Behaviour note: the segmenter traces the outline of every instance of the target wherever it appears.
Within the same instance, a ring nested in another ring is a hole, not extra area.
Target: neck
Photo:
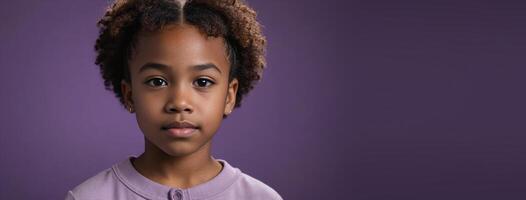
[[[150,142],[145,137],[145,152],[133,161],[132,162],[138,172],[147,178],[158,183],[172,187],[184,189],[206,182],[218,175],[222,168],[222,165],[211,157],[210,152],[211,146],[211,142],[206,144],[201,148],[195,152],[188,155],[180,156],[175,156],[169,155]]]

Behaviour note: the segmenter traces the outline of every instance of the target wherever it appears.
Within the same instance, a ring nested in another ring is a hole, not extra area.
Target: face
[[[167,26],[163,31],[155,33],[140,33],[132,56],[129,61],[131,84],[124,81],[120,84],[126,101],[132,104],[135,111],[138,124],[148,142],[152,144],[169,155],[178,157],[191,154],[205,147],[209,147],[212,137],[219,128],[224,114],[229,114],[234,107],[238,83],[236,79],[228,81],[230,67],[223,37],[207,37],[192,25],[183,24]],[[175,137],[169,134],[170,130],[165,129],[170,123],[186,122],[195,126],[196,128],[189,137]]]

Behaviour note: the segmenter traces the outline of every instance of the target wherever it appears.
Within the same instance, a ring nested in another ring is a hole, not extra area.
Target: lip
[[[195,133],[197,129],[193,128],[170,128],[172,129],[167,129],[165,130],[168,135],[173,137],[180,138],[188,138],[195,134]]]
[[[198,127],[192,123],[187,121],[175,121],[165,125],[160,128],[167,134],[170,136],[178,138],[188,138],[195,134]]]
[[[188,121],[174,121],[172,122],[162,126],[163,129],[180,128],[192,128],[197,129],[197,126],[194,124]]]

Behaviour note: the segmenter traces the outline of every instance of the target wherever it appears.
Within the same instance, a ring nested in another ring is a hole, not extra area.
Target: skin
[[[217,176],[222,169],[222,165],[211,157],[211,142],[223,119],[223,114],[228,115],[233,110],[238,86],[238,80],[234,78],[231,82],[228,81],[230,65],[228,59],[224,39],[220,37],[208,37],[196,27],[184,23],[165,27],[162,31],[154,33],[139,33],[138,41],[133,54],[128,62],[130,67],[131,83],[122,80],[121,87],[126,102],[133,106],[138,124],[145,137],[145,152],[132,162],[138,172],[149,179],[161,184],[177,188],[188,188],[208,181]],[[175,138],[169,136],[160,128],[167,123],[186,120],[199,127],[191,138]],[[167,66],[159,69],[151,68],[139,71],[146,63],[159,63]],[[219,70],[212,68],[198,69],[194,66],[208,63],[215,65]]]

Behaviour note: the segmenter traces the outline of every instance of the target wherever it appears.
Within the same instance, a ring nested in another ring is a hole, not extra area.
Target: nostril
[[[170,107],[166,110],[169,112],[187,112],[191,113],[192,111],[193,110],[189,107],[184,107],[180,108],[176,107]]]

